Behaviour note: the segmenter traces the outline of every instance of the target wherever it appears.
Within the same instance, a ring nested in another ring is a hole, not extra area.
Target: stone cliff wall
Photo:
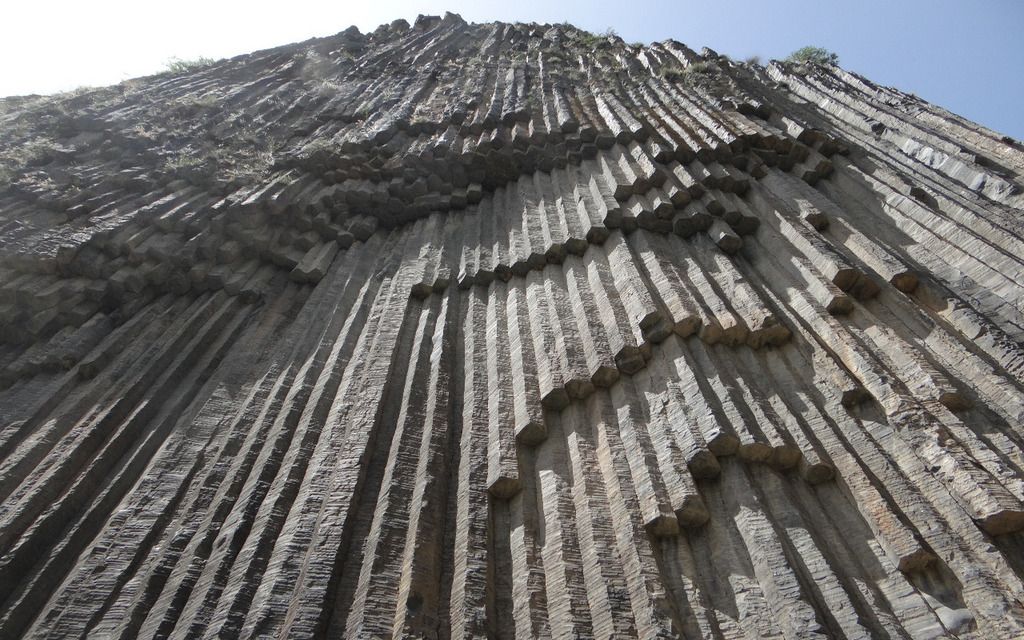
[[[741,64],[670,41],[641,47],[563,26],[466,23],[451,15],[336,36],[72,95],[0,102],[0,637],[276,637],[1009,638],[1024,635],[1024,245],[1021,146],[916,98],[834,67]]]

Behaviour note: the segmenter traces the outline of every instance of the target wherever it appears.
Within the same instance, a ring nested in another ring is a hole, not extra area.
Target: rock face
[[[331,37],[74,95],[0,101],[0,637],[128,638],[275,637],[1009,638],[1024,635],[1024,239],[1020,185],[1024,155],[1016,143],[906,94],[835,67],[742,64],[669,41],[641,48],[560,25],[468,24],[450,15]]]

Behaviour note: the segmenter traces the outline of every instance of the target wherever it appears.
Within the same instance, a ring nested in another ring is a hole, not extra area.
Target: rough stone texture
[[[452,15],[321,39],[75,95],[0,100],[0,548],[0,637],[278,637],[1009,638],[1024,635],[1024,239],[1021,186],[1024,154],[1016,143],[906,94],[837,68],[741,64],[670,41],[641,48],[562,26],[466,23]]]

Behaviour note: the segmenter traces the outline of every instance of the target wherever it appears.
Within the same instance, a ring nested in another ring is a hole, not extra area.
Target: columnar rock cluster
[[[137,638],[270,637],[1010,638],[1024,635],[1024,247],[1021,145],[923,101],[832,66],[740,63],[670,41],[640,47],[561,25],[469,24],[449,14],[326,38],[75,94],[0,102],[0,636]]]

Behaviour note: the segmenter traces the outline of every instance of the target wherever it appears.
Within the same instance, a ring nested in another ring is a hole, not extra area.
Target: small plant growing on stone
[[[212,58],[205,57],[201,57],[191,60],[183,60],[176,57],[173,57],[166,62],[167,71],[174,73],[182,73],[191,71],[211,65],[215,62]]]
[[[179,172],[191,169],[199,169],[205,165],[205,161],[198,154],[186,152],[183,152],[173,156],[166,161],[164,166],[166,170],[173,172]]]
[[[601,36],[587,32],[582,32],[582,31],[577,34],[577,39],[580,45],[588,49],[594,49],[606,42]]]
[[[658,75],[667,81],[675,83],[680,83],[690,86],[694,86],[704,81],[709,80],[718,72],[718,68],[715,64],[708,62],[695,62],[684,68],[677,65],[667,65],[661,68]]]
[[[803,64],[839,65],[839,59],[837,54],[821,47],[809,46],[805,46],[793,52],[786,59],[787,63]]]
[[[47,138],[40,137],[31,140],[23,141],[11,149],[0,153],[0,164],[6,167],[12,177],[16,172],[25,168],[42,166],[48,164],[62,152],[61,147],[52,140]]]
[[[233,158],[233,164],[224,168],[223,174],[229,179],[250,181],[257,179],[266,175],[274,165],[275,159],[274,154],[268,150],[253,150]]]
[[[669,64],[661,67],[658,72],[657,75],[669,82],[679,82],[683,79],[684,69],[676,64]]]
[[[690,87],[707,86],[713,83],[715,78],[719,71],[719,66],[710,62],[697,62],[689,65],[685,70],[681,79],[682,83]]]

